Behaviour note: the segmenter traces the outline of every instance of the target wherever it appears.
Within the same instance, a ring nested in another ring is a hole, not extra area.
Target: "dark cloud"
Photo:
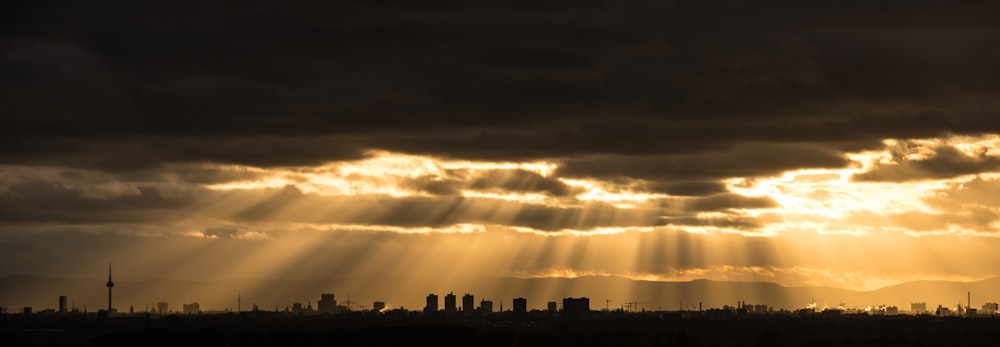
[[[725,185],[719,182],[698,181],[684,182],[664,182],[652,181],[639,185],[643,190],[652,192],[661,193],[677,196],[703,196],[726,192],[728,191]]]
[[[767,2],[549,1],[528,2],[480,1],[447,2],[345,1],[258,2],[240,5],[189,1],[158,3],[111,2],[88,4],[12,1],[3,4],[0,44],[0,101],[5,107],[0,138],[0,162],[108,168],[149,168],[165,162],[222,162],[269,166],[304,165],[355,158],[369,148],[475,159],[580,158],[596,155],[623,156],[689,155],[742,147],[748,143],[814,144],[815,161],[794,158],[768,166],[746,161],[728,168],[734,174],[765,172],[782,168],[839,165],[835,151],[877,147],[883,137],[922,137],[946,133],[1000,132],[995,116],[1000,80],[995,22],[1000,7],[985,1],[960,2],[918,1],[875,6],[863,1]],[[697,165],[674,172],[690,175],[727,176],[716,168]],[[614,173],[614,169],[589,169],[596,174]],[[638,177],[656,176],[639,170]]]
[[[584,157],[565,160],[556,172],[559,176],[578,177],[615,178],[627,177],[654,180],[665,180],[718,179],[730,177],[742,177],[775,174],[786,170],[798,168],[832,168],[844,166],[849,162],[842,154],[824,147],[810,144],[761,144],[757,143],[715,151],[710,151],[693,154],[685,154],[654,156],[614,156]]]
[[[707,197],[694,198],[683,200],[685,209],[691,211],[717,211],[729,209],[756,209],[777,207],[778,203],[772,198],[768,196],[752,197],[729,193],[731,194],[718,194]]]
[[[422,176],[408,179],[401,182],[401,186],[407,188],[435,195],[460,195],[462,187],[467,186],[466,182],[454,179],[443,179],[433,176]]]
[[[495,169],[470,173],[466,170],[449,170],[444,177],[426,175],[407,179],[401,183],[404,187],[436,195],[459,195],[462,190],[470,190],[505,193],[540,193],[552,196],[563,197],[579,191],[567,185],[554,177],[545,177],[535,172],[519,169]]]
[[[59,165],[106,170],[115,172],[156,170],[165,165],[191,163],[232,163],[265,166],[316,165],[331,161],[360,159],[365,157],[363,148],[342,138],[302,136],[254,136],[196,137],[144,136],[120,134],[99,138],[89,138],[85,136],[63,137],[35,137],[16,134],[0,139],[0,144],[6,145],[0,153],[0,161],[38,165]]]
[[[692,216],[684,216],[682,217],[672,217],[664,218],[664,222],[668,225],[675,226],[706,226],[724,228],[728,228],[747,231],[755,231],[767,223],[757,218],[746,216],[705,217],[701,218]]]
[[[5,193],[0,195],[0,221],[7,223],[46,223],[91,224],[95,223],[148,224],[157,225],[175,222],[189,215],[184,209],[193,206],[199,196],[187,194],[166,196],[155,188],[139,186],[124,190],[111,187],[107,192],[99,192],[108,195],[95,197],[87,195],[89,191],[78,187],[67,187],[44,182],[29,182],[6,187]]]
[[[498,189],[507,191],[522,192],[542,192],[554,196],[565,196],[571,193],[573,189],[557,179],[549,177],[544,177],[534,172],[517,169],[515,170],[491,170],[486,172],[475,179],[470,186],[470,188],[483,190]]]

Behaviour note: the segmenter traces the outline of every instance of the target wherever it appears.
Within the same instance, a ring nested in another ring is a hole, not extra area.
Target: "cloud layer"
[[[337,252],[355,254],[388,239],[433,234],[443,253],[465,255],[457,245],[487,230],[491,238],[479,246],[504,245],[510,254],[563,255],[537,264],[493,263],[468,254],[470,266],[529,274],[563,271],[679,277],[729,272],[732,279],[762,269],[797,283],[837,284],[838,270],[890,278],[918,278],[922,272],[899,265],[871,271],[829,261],[840,254],[791,250],[834,238],[847,250],[852,236],[871,249],[888,240],[916,249],[937,247],[942,240],[993,240],[1000,230],[1000,117],[1000,86],[999,7],[991,2],[912,1],[876,5],[866,1],[483,1],[310,1],[227,4],[185,0],[166,3],[111,2],[58,4],[42,1],[8,1],[0,5],[0,222],[2,247],[38,247],[40,258],[55,256],[38,242],[52,235],[67,244],[83,235],[110,235],[123,244],[148,247],[147,238],[173,239],[178,258],[216,241],[289,247],[303,254],[271,267],[291,267],[314,256],[347,268],[350,258],[325,258],[299,242],[335,242],[307,236],[329,232],[352,240]],[[635,263],[600,269],[595,249],[636,257]],[[713,246],[734,258],[706,263],[690,261]],[[36,260],[25,271],[49,271],[63,262]],[[1000,275],[1000,270],[982,266],[955,276]],[[631,232],[668,241],[634,244]],[[970,252],[962,260],[985,264],[987,253]],[[3,264],[20,264],[28,255],[0,255]],[[393,264],[391,254],[371,259],[372,264]],[[588,245],[590,238],[619,247]],[[928,277],[950,271],[935,267]]]

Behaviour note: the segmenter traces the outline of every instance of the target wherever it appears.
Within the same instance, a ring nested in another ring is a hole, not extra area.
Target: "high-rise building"
[[[482,300],[480,304],[480,308],[479,309],[482,314],[485,315],[489,314],[493,312],[493,302],[491,301],[486,300]]]
[[[462,311],[467,317],[471,315],[474,311],[475,307],[474,300],[474,296],[471,294],[465,294],[462,299]]]
[[[59,296],[58,299],[59,308],[58,311],[60,313],[66,313],[67,311],[67,296]]]
[[[547,309],[550,313],[554,313],[557,312],[557,302],[553,301],[549,301],[547,304]]]
[[[1000,308],[1000,304],[999,306],[998,303],[986,303],[982,305],[981,314],[988,315],[993,315],[997,314]]]
[[[513,311],[515,315],[525,315],[527,312],[527,302],[526,298],[513,298]]]
[[[428,294],[426,298],[426,304],[424,308],[424,313],[436,313],[438,310],[438,296],[435,294]]]
[[[453,316],[457,309],[456,296],[451,292],[445,296],[444,301],[444,310],[446,316]]]
[[[160,315],[165,315],[169,313],[168,303],[166,302],[160,302],[158,303],[157,304],[157,313],[162,314]]]
[[[373,303],[372,310],[375,312],[379,312],[383,311],[386,307],[386,306],[385,302],[380,301],[376,301]]]
[[[915,315],[918,315],[923,314],[928,312],[926,302],[921,302],[919,303],[911,303],[911,307],[910,311]]]
[[[583,297],[579,298],[563,298],[563,312],[565,316],[570,317],[576,317],[580,318],[585,317],[590,314],[590,305],[589,298]]]
[[[317,308],[319,313],[333,313],[336,311],[337,303],[334,294],[328,293],[321,294],[321,298],[318,302]]]
[[[183,313],[188,314],[198,314],[201,312],[200,309],[200,304],[196,302],[189,304],[184,304],[182,305]]]

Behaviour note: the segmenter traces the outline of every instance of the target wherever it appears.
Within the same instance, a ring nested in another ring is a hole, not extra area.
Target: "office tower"
[[[514,314],[522,316],[526,314],[527,310],[527,302],[526,298],[513,298],[513,310]]]
[[[565,316],[570,317],[585,317],[590,314],[589,298],[583,297],[579,298],[563,298],[563,312]]]
[[[337,302],[336,302],[334,294],[330,293],[322,293],[321,298],[318,302],[317,308],[319,313],[334,313],[336,310]]]
[[[454,315],[457,309],[456,296],[452,293],[445,295],[444,304],[445,315],[449,317]]]
[[[426,298],[426,304],[424,310],[425,313],[434,313],[438,311],[438,296],[435,294],[428,294]]]
[[[462,310],[466,317],[470,316],[474,311],[475,307],[474,300],[474,296],[471,294],[465,294],[462,299]]]

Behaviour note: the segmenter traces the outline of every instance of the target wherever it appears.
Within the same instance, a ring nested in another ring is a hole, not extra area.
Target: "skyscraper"
[[[590,305],[589,298],[583,297],[579,298],[563,298],[563,314],[568,317],[572,317],[581,318],[586,317],[590,312]]]
[[[481,314],[486,315],[487,315],[493,312],[493,303],[492,301],[482,300],[480,304],[480,310]]]
[[[462,310],[466,317],[468,317],[472,315],[474,311],[475,307],[474,300],[474,296],[471,294],[464,294],[462,301]]]
[[[319,312],[324,313],[332,313],[336,312],[336,308],[337,304],[334,294],[330,293],[321,293],[321,298],[318,302],[317,308]]]
[[[513,311],[515,315],[522,316],[527,313],[527,302],[526,298],[513,298]]]
[[[429,294],[426,298],[426,305],[424,309],[424,313],[434,313],[438,311],[438,296],[435,294]]]
[[[58,312],[61,313],[66,313],[67,311],[67,296],[59,296],[58,300],[59,304],[59,308]]]
[[[457,309],[456,296],[451,292],[446,295],[444,301],[444,305],[445,315],[450,317],[454,315]]]

